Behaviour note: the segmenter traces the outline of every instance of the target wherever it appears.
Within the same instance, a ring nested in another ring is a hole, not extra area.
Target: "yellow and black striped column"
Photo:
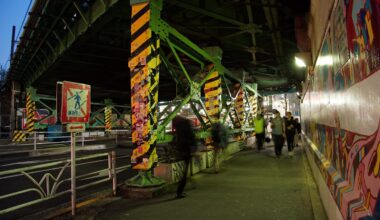
[[[237,93],[235,101],[235,108],[238,119],[237,128],[244,128],[245,117],[245,113],[244,96],[244,92],[242,88],[241,89],[241,85]],[[236,140],[239,141],[243,139],[244,139],[245,135],[244,131],[241,135],[236,136]]]
[[[243,127],[244,119],[245,119],[244,112],[244,92],[242,88],[240,86],[240,90],[239,88],[235,101],[235,107],[240,123],[239,127]]]
[[[131,39],[131,55],[129,65],[131,75],[131,96],[132,118],[132,134],[133,152],[131,158],[131,164],[134,169],[149,170],[158,160],[156,151],[157,129],[157,113],[158,93],[159,73],[158,68],[160,61],[158,50],[160,46],[160,41],[153,33],[150,27],[151,19],[151,6],[148,1],[142,3],[132,4]]]
[[[106,106],[104,111],[105,121],[105,130],[108,131],[112,130],[112,107],[108,106]]]
[[[256,95],[252,95],[248,97],[248,99],[251,109],[251,114],[252,118],[256,117],[257,116],[258,106],[258,102],[257,97]]]
[[[35,116],[36,108],[35,103],[33,100],[32,96],[33,96],[32,90],[31,88],[27,90],[26,99],[26,118],[27,116],[26,125],[26,132],[31,133],[35,132],[34,131]]]
[[[24,131],[20,130],[14,130],[13,133],[12,138],[12,142],[25,142],[26,140],[26,133]]]
[[[254,123],[253,121],[256,116],[257,116],[258,108],[258,103],[257,96],[255,95],[249,95],[247,99],[249,99],[246,101],[248,101],[250,109],[249,114],[247,115],[249,122],[250,125],[253,125]]]
[[[221,93],[222,95],[221,82],[221,78],[218,72],[214,70],[209,76],[205,84],[204,88],[205,98],[205,102],[206,110],[211,119],[211,123],[215,123],[219,121],[220,113]],[[205,143],[207,147],[208,148],[212,148],[212,138],[211,137],[207,138],[206,137]]]
[[[216,71],[211,73],[206,82],[204,87],[205,99],[205,103],[207,112],[211,119],[211,123],[217,122],[219,120],[220,110],[221,92],[222,94],[221,83],[221,78],[218,72]]]

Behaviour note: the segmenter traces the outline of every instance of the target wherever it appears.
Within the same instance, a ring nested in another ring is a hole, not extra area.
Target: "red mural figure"
[[[347,5],[347,26],[348,46],[351,54],[353,65],[353,69],[355,77],[355,82],[363,80],[376,71],[380,66],[380,38],[379,34],[380,28],[380,4],[374,0],[364,0],[358,1],[350,0]]]

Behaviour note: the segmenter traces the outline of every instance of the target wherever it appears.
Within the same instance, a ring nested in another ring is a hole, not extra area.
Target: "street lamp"
[[[300,58],[299,59],[296,55],[295,60],[295,64],[299,67],[303,68],[307,66],[306,65],[305,61]]]

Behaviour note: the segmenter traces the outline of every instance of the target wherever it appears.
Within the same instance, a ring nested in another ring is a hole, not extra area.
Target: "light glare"
[[[301,59],[297,57],[295,57],[295,62],[298,67],[306,67],[306,66],[305,62]]]

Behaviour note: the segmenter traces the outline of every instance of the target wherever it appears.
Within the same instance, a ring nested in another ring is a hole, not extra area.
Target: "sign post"
[[[72,213],[73,217],[75,215],[76,207],[76,155],[75,148],[76,150],[75,143],[76,134],[75,132],[71,132],[71,151],[70,149],[71,155],[71,199]]]
[[[89,85],[65,81],[63,82],[58,82],[57,91],[57,109],[60,109],[60,119],[61,123],[66,125],[66,131],[71,133],[71,177],[71,197],[72,215],[75,216],[76,206],[76,140],[76,136],[77,132],[85,132],[85,125],[88,121],[90,116],[91,96],[91,89],[90,85]]]

